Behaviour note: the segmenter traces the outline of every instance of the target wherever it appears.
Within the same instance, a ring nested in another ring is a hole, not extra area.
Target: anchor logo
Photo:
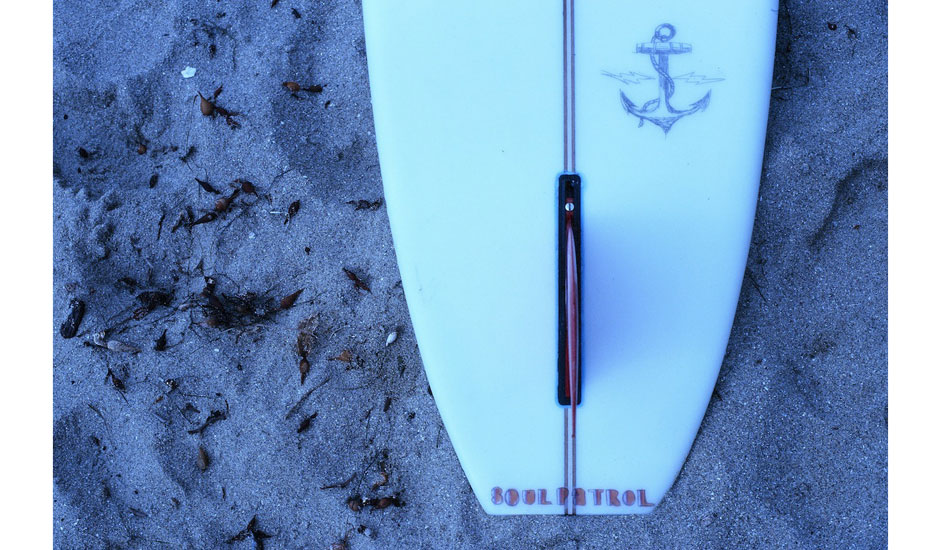
[[[656,28],[651,42],[637,44],[636,53],[649,55],[653,67],[657,74],[659,96],[638,106],[621,90],[620,94],[622,106],[626,112],[640,119],[638,127],[642,127],[645,121],[649,121],[662,129],[667,134],[674,123],[686,116],[705,110],[710,101],[711,91],[707,91],[704,96],[684,109],[679,109],[670,104],[676,88],[673,80],[684,80],[689,83],[702,84],[717,82],[723,78],[709,78],[691,72],[677,77],[671,77],[669,70],[669,58],[673,55],[686,54],[692,51],[692,44],[671,41],[676,33],[675,27],[668,23],[663,23]],[[603,74],[627,84],[638,84],[644,80],[653,80],[654,77],[630,71],[620,74],[605,72]]]

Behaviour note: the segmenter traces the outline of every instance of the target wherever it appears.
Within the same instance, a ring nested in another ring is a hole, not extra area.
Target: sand
[[[780,7],[773,96],[758,209],[746,276],[726,359],[706,417],[680,478],[657,510],[648,517],[573,518],[541,517],[492,518],[481,511],[452,450],[428,390],[400,285],[376,158],[359,1],[196,3],[91,0],[54,5],[54,535],[56,548],[321,548],[344,542],[351,548],[885,548],[887,543],[887,14],[885,2],[787,2]],[[76,299],[86,311],[74,337],[60,334]],[[253,183],[206,223],[196,223],[244,180]],[[201,115],[199,92],[221,108],[216,116]],[[281,300],[302,288],[294,305],[281,308]],[[301,385],[301,351],[311,366]],[[281,84],[289,80],[305,88],[295,93]]]

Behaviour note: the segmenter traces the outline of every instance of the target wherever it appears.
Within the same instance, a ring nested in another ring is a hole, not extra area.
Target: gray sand
[[[887,15],[885,2],[788,2],[780,10],[773,100],[758,211],[746,277],[728,352],[705,421],[680,477],[662,504],[649,517],[496,519],[483,514],[459,466],[429,393],[402,294],[384,207],[369,206],[381,196],[358,1],[213,3],[90,0],[54,4],[54,533],[57,548],[254,548],[256,535],[265,548],[325,548],[345,538],[351,548],[884,548],[887,543],[887,201]],[[235,178],[254,182],[258,195],[240,194],[223,217],[189,228],[175,222],[201,217],[219,197],[200,188],[196,176],[227,195]],[[87,305],[77,337],[64,339],[59,330],[74,297]],[[242,127],[232,130],[224,116],[202,117],[195,93],[209,96],[221,85],[217,103]],[[393,498],[399,506],[351,511],[348,497]],[[315,335],[305,346],[312,368],[301,386],[297,340],[301,330]],[[108,329],[107,339],[143,348],[138,355],[94,345],[95,332]],[[215,296],[233,298],[218,309],[202,293],[207,275],[215,278]],[[172,293],[143,310],[138,296],[147,290]],[[323,85],[323,92],[291,92],[280,84]],[[280,298],[303,288],[294,307],[279,310]],[[352,270],[371,290],[357,289],[342,269]],[[225,417],[192,434],[216,410]],[[208,454],[207,470],[198,469],[199,446]],[[300,211],[286,224],[286,211],[298,199]],[[179,74],[188,64],[198,69],[193,79]],[[167,350],[152,349],[165,331]],[[391,330],[400,334],[394,344],[384,345]],[[351,361],[331,360],[348,349]],[[256,515],[255,532],[242,531]]]

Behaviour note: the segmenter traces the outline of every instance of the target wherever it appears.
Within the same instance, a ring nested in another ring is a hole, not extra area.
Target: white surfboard
[[[366,45],[380,163],[394,242],[408,305],[431,389],[461,464],[481,505],[489,514],[629,514],[653,511],[677,476],[705,412],[726,347],[742,281],[757,199],[771,82],[777,8],[776,0],[607,0],[525,1],[363,0]]]

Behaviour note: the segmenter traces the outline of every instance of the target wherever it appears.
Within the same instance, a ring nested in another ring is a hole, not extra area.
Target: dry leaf
[[[227,211],[230,206],[232,202],[237,196],[241,190],[235,189],[232,194],[228,197],[224,197],[220,198],[216,201],[214,206],[214,210],[218,212],[223,212]]]
[[[295,292],[291,294],[284,297],[280,302],[280,307],[283,309],[288,309],[292,307],[299,297],[303,291],[303,289],[300,289]]]
[[[216,219],[217,214],[213,212],[209,212],[189,224],[187,225],[190,227],[210,222]]]
[[[210,459],[205,449],[201,446],[199,446],[198,451],[197,461],[197,465],[200,471],[206,471],[210,464]]]
[[[155,341],[153,349],[156,351],[164,351],[167,347],[167,340],[166,335],[167,329],[162,331],[163,332],[159,338]]]
[[[302,357],[299,363],[300,380],[301,386],[305,381],[306,377],[309,372],[310,368],[310,364],[306,357]]]
[[[221,193],[211,185],[208,181],[199,179],[200,178],[194,177],[195,181],[199,184],[202,189],[210,193],[217,194]]]
[[[85,303],[75,298],[70,301],[70,311],[66,319],[62,324],[60,328],[60,333],[63,338],[71,338],[76,335],[85,313]]]
[[[300,206],[300,201],[296,200],[289,205],[286,219],[285,220],[285,225],[289,223],[292,218],[296,215],[299,210]]]
[[[343,362],[348,363],[352,362],[353,356],[350,351],[345,349],[336,357],[331,358],[331,359]]]
[[[239,179],[234,181],[241,184],[241,189],[244,193],[256,195],[256,190],[254,185],[250,181]]]
[[[345,268],[342,269],[346,275],[353,283],[355,288],[361,289],[371,293],[370,287],[364,282],[353,272]]]
[[[203,116],[211,116],[214,112],[215,108],[212,102],[207,99],[199,92],[200,102],[200,110]]]

